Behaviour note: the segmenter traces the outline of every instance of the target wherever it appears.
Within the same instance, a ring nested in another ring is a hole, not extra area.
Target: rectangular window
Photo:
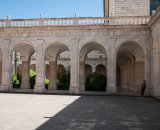
[[[150,0],[150,14],[152,14],[152,11],[155,10],[155,12],[158,7],[159,5],[160,7],[160,0]]]

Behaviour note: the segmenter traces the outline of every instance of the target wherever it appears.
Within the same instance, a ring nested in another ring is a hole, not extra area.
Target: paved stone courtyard
[[[146,97],[142,97],[112,96],[76,96],[54,95],[48,95],[16,94],[6,94],[0,93],[0,130],[35,130],[33,129],[42,130],[160,130],[160,101],[152,98]]]

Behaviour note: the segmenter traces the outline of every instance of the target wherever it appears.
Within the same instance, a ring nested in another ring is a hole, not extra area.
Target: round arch
[[[13,69],[14,68],[15,75],[17,78],[17,80],[13,81],[12,79],[12,83],[14,88],[29,89],[31,88],[30,71],[30,64],[31,56],[36,52],[36,48],[33,44],[32,42],[28,41],[17,41],[19,42],[14,42],[14,44],[11,49],[10,52],[11,57],[12,61],[12,64],[15,66],[11,68]],[[22,71],[21,75],[18,75],[17,70],[18,70],[18,66],[16,65],[21,64],[21,73]],[[16,85],[18,84],[19,86]],[[18,78],[19,77],[21,78]]]
[[[53,61],[57,60],[57,58],[61,52],[62,53],[64,51],[69,51],[71,54],[71,50],[69,45],[67,44],[62,43],[58,42],[53,42],[55,43],[50,43],[47,47],[46,45],[45,52],[46,57],[48,55],[49,58],[50,56],[50,59],[55,60]]]
[[[79,58],[80,62],[80,74],[79,79],[80,77],[79,81],[80,79],[80,91],[94,91],[94,88],[92,87],[91,89],[87,89],[91,87],[89,86],[88,85],[88,80],[90,83],[90,81],[88,78],[86,81],[85,76],[86,78],[85,74],[86,76],[85,67],[86,57],[90,52],[90,54],[95,51],[95,53],[93,53],[93,57],[92,61],[94,61],[92,66],[93,66],[94,69],[93,69],[95,72],[95,65],[96,65],[99,58],[100,57],[96,57],[100,55],[98,54],[104,54],[104,56],[103,60],[105,60],[105,64],[107,63],[107,59],[108,53],[104,45],[96,42],[88,42],[90,43],[83,44],[83,45],[79,51],[80,51],[80,60]],[[96,74],[92,73],[89,78],[92,78],[92,76],[97,76]],[[89,61],[90,57],[88,57],[87,60],[87,64],[89,64]],[[99,89],[97,88],[95,90],[96,91]]]
[[[104,53],[104,54],[107,58],[108,52],[104,46],[103,45],[103,44],[98,43],[94,42],[90,42],[85,44],[83,45],[85,46],[82,46],[79,53],[80,55],[80,60],[84,60],[87,54],[92,51],[97,50],[103,53]]]
[[[13,52],[17,47],[22,46],[30,46],[34,51],[35,54],[37,52],[37,48],[36,47],[33,43],[34,42],[28,41],[16,41],[18,42],[13,42],[13,47],[12,45],[10,52],[10,54],[11,56]],[[31,53],[31,55],[32,55],[32,54]]]
[[[115,49],[115,53],[116,55],[118,51],[121,46],[125,44],[135,44],[141,48],[143,51],[145,56],[146,55],[148,54],[147,48],[143,45],[144,44],[138,41],[124,40],[126,41],[123,41],[117,44]]]
[[[105,50],[106,55],[109,55],[109,52],[107,47],[103,41],[99,39],[91,39],[87,40],[84,41],[83,39],[79,44],[80,45],[78,51],[79,49],[79,55],[83,47],[84,48],[86,45],[90,44],[94,44],[92,43],[102,46]]]
[[[127,90],[127,92],[131,90],[130,94],[134,93],[135,92],[140,93],[141,89],[141,84],[145,78],[146,71],[145,66],[146,68],[145,63],[146,65],[145,57],[147,54],[147,50],[142,44],[135,41],[127,41],[123,43],[121,43],[119,44],[116,49],[116,57],[117,65],[116,72],[117,76],[116,77],[117,81],[117,85],[119,92],[123,92],[122,93]]]
[[[69,60],[67,63],[68,66],[70,64],[70,57],[69,59],[65,59],[65,54],[66,54],[65,52],[69,53],[69,58],[70,56],[71,51],[69,46],[68,45],[68,44],[57,42],[53,42],[55,43],[51,43],[47,45],[45,51],[45,55],[47,58],[49,62],[49,82],[48,89],[51,90],[57,90],[57,89],[61,90],[66,89],[64,90],[68,89],[67,90],[69,89],[70,78],[69,74],[70,76],[70,70],[66,68],[62,65],[63,66],[64,70],[63,72],[62,72],[58,70],[59,66],[59,63],[61,63],[61,60],[63,65],[64,62],[63,61],[65,61]],[[63,56],[61,57],[58,56]],[[63,80],[66,79],[65,81]]]

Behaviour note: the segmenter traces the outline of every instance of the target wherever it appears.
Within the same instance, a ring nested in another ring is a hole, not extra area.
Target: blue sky
[[[50,18],[73,17],[76,12],[77,14],[77,16],[80,17],[99,17],[103,16],[103,0],[1,0],[0,5],[0,19],[5,19],[8,14],[11,18],[11,19],[22,18],[36,18],[40,16],[40,14],[43,14],[44,18]]]

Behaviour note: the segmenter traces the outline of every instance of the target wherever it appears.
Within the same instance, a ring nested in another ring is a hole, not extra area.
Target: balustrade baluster
[[[54,25],[54,20],[50,20],[50,25]]]
[[[79,19],[80,25],[83,25],[83,19]]]
[[[101,17],[101,25],[103,25],[103,19]]]

